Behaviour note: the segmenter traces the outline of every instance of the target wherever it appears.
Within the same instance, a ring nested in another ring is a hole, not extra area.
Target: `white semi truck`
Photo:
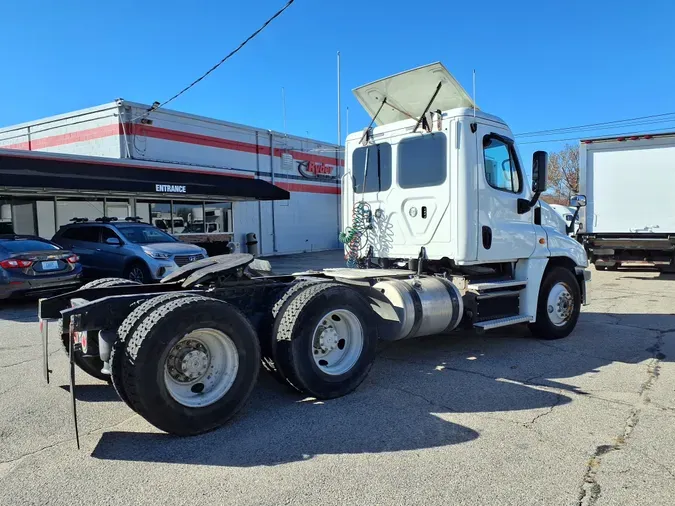
[[[101,379],[110,380],[122,401],[161,430],[178,435],[198,434],[220,426],[241,408],[253,388],[261,362],[277,379],[308,396],[326,400],[350,393],[364,380],[376,356],[377,340],[398,340],[451,332],[461,327],[483,331],[511,325],[527,325],[541,340],[567,337],[576,325],[581,305],[587,302],[587,257],[582,245],[566,235],[564,223],[553,210],[537,201],[546,183],[546,152],[533,154],[533,183],[529,182],[508,125],[500,119],[477,110],[467,94],[441,64],[432,64],[355,89],[355,94],[378,126],[348,136],[343,184],[344,242],[350,267],[275,276],[266,263],[241,253],[194,261],[154,285],[138,285],[120,279],[98,280],[74,292],[41,301],[39,313],[45,350],[45,376],[49,379],[47,344],[50,319],[62,323],[56,327],[70,356],[72,403],[75,407],[74,365]]]
[[[652,134],[582,140],[580,144],[580,175],[579,192],[588,205],[579,211],[580,225],[578,237],[586,249],[590,260],[597,268],[610,269],[619,267],[622,263],[639,262],[649,262],[664,270],[673,271],[675,258],[675,200],[672,195],[675,184],[675,134]]]

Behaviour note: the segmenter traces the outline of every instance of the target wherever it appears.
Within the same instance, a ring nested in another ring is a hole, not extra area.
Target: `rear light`
[[[74,255],[71,256],[67,258],[68,263],[74,264],[75,263],[79,262],[80,259],[79,256],[74,254]]]
[[[9,259],[0,261],[0,266],[6,269],[21,268],[27,268],[31,266],[33,262],[29,260],[13,259]]]

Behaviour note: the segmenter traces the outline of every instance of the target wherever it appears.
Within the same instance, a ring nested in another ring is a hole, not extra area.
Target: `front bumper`
[[[576,267],[575,271],[580,284],[582,295],[582,305],[589,305],[590,299],[588,292],[589,285],[591,278],[591,271],[587,268],[580,267]]]

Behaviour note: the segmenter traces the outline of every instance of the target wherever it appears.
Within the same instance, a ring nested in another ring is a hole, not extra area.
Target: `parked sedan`
[[[8,234],[0,236],[0,299],[4,299],[23,296],[48,296],[59,292],[76,289],[81,284],[82,272],[78,256],[47,240],[34,236]]]

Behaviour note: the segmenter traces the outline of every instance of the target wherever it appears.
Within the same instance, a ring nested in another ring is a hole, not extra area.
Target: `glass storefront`
[[[75,197],[46,197],[42,199],[6,196],[0,196],[0,233],[14,233],[36,235],[50,239],[59,228],[72,222],[74,218],[87,218],[90,222],[103,217],[114,217],[121,221],[128,217],[136,216],[162,230],[188,242],[203,241],[203,234],[214,235],[206,241],[228,241],[232,237],[215,237],[219,234],[231,236],[233,229],[232,202],[151,200],[113,197],[99,198]]]

